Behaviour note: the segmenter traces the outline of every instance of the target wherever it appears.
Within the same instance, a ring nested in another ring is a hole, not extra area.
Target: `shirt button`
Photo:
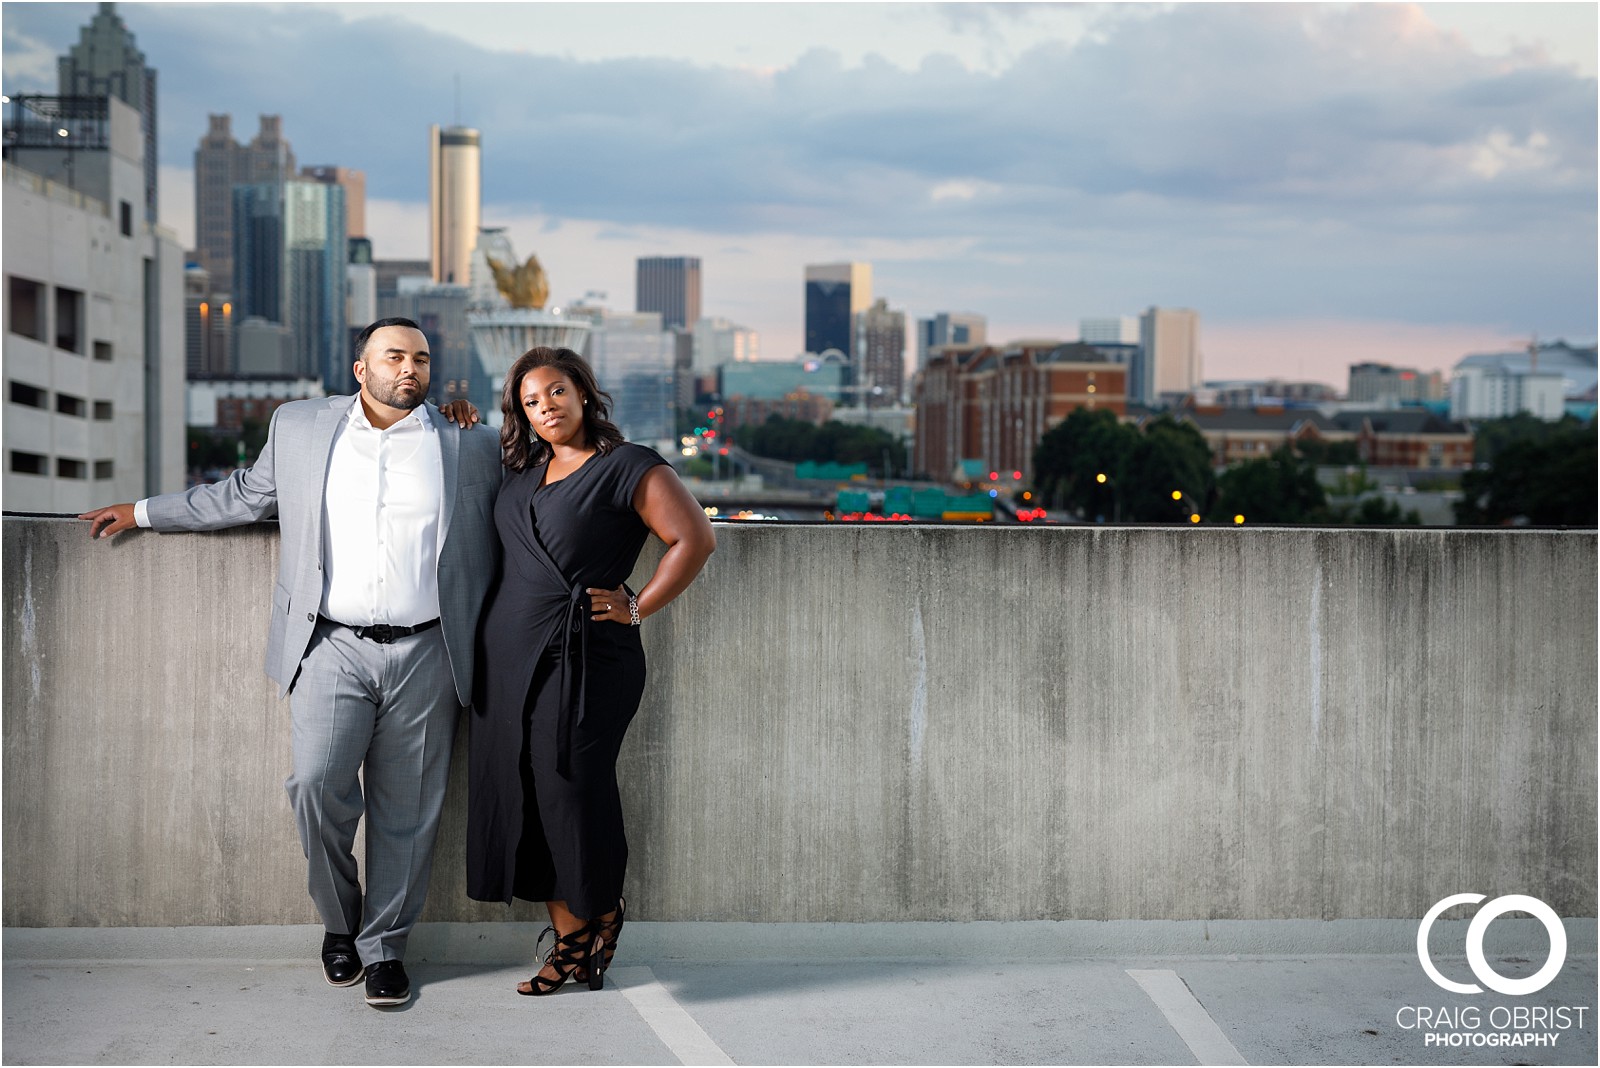
[[[314,613],[307,613],[307,621],[314,621],[315,617]]]

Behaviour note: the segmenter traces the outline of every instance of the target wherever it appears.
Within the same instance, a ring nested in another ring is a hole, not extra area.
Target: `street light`
[[[1096,473],[1095,479],[1096,483],[1107,487],[1111,492],[1113,499],[1113,523],[1120,523],[1120,496],[1117,492],[1114,480],[1104,472]]]
[[[1180,490],[1174,489],[1171,493],[1171,497],[1174,502],[1178,502],[1185,505],[1188,509],[1189,513],[1189,521],[1193,524],[1198,524],[1201,520],[1201,516],[1191,500]]]

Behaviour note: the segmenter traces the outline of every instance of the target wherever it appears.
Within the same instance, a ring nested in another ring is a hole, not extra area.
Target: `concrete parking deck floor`
[[[1412,953],[1038,956],[1027,948],[1037,924],[799,925],[775,938],[755,925],[637,924],[627,927],[622,955],[599,994],[571,987],[548,999],[521,998],[512,989],[530,967],[502,961],[529,952],[536,929],[523,924],[442,925],[418,929],[408,963],[415,997],[403,1007],[381,1011],[364,1005],[360,987],[328,988],[315,963],[319,927],[20,930],[5,931],[3,1060],[8,1064],[679,1064],[1596,1064],[1596,960],[1576,945],[1553,984],[1528,997],[1450,995],[1430,982]],[[1555,1034],[1554,1046],[1429,1045],[1430,1028],[1412,1027],[1417,1007],[1458,1017],[1442,1033]],[[1497,1009],[1557,1009],[1542,1026],[1498,1026]],[[1492,957],[1495,969],[1508,977],[1531,974],[1543,961]],[[1441,972],[1467,978],[1465,961],[1439,959]],[[784,951],[784,939],[805,941],[804,953]],[[946,951],[928,951],[942,927]]]

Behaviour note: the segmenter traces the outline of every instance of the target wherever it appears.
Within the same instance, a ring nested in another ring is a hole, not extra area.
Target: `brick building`
[[[1373,467],[1460,469],[1472,464],[1475,439],[1467,428],[1424,409],[1349,411],[1330,416],[1311,410],[1277,408],[1233,409],[1206,406],[1192,408],[1180,416],[1201,432],[1211,450],[1213,464],[1220,467],[1266,457],[1286,444],[1296,448],[1305,441],[1355,442],[1361,462]]]
[[[936,478],[946,478],[963,459],[979,459],[992,468],[1022,471],[1024,481],[1031,481],[1033,452],[1044,434],[1077,408],[1106,408],[1120,416],[1126,413],[1126,368],[1110,362],[1089,344],[1023,340],[1004,347],[951,345],[934,348],[916,386],[917,417],[913,469]]]
[[[1474,462],[1474,436],[1464,424],[1447,420],[1429,411],[1418,409],[1341,413],[1334,421],[1343,429],[1354,434],[1362,462],[1374,467],[1463,469]]]
[[[796,389],[781,398],[733,396],[725,399],[723,403],[724,430],[728,432],[744,426],[761,426],[772,414],[788,419],[807,422],[820,426],[832,417],[834,405],[831,399]]]

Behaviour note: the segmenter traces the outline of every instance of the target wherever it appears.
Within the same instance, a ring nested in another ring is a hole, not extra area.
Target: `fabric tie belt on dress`
[[[439,617],[411,626],[399,626],[384,624],[358,626],[343,623],[319,615],[317,620],[336,626],[344,627],[354,633],[357,638],[370,640],[378,644],[390,644],[400,638],[407,637],[427,630],[440,624]]]
[[[557,726],[557,774],[564,779],[570,777],[570,758],[573,732],[583,721],[586,708],[587,642],[590,601],[582,584],[576,584],[571,587],[566,615],[561,627],[560,660],[558,667],[560,704]],[[574,635],[576,639],[577,667],[573,667]]]

